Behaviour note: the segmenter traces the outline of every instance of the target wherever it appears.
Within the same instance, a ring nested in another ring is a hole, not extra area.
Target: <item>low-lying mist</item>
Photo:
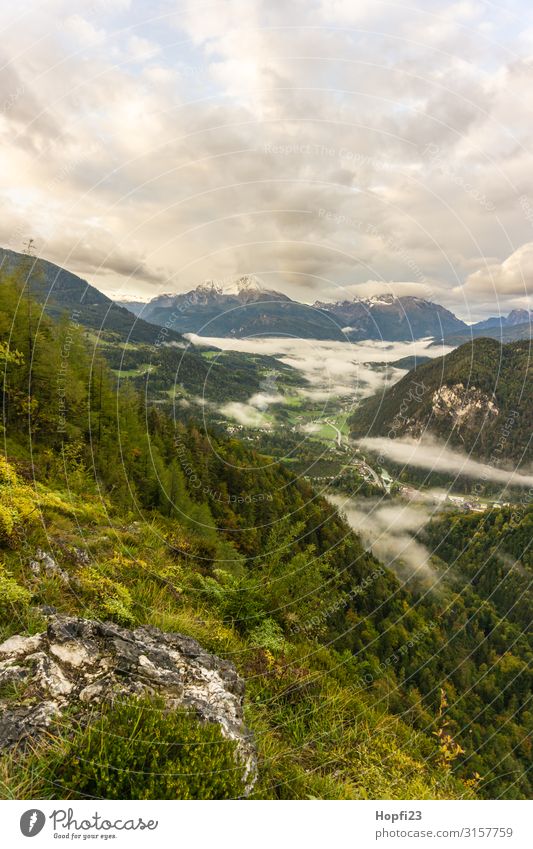
[[[508,486],[529,488],[533,486],[533,475],[519,472],[513,469],[505,469],[473,459],[464,453],[457,451],[430,437],[426,436],[419,441],[411,438],[393,439],[387,437],[365,438],[356,441],[361,447],[396,463],[448,474],[454,474],[484,481],[491,481]]]
[[[351,399],[358,401],[390,386],[406,375],[406,370],[386,365],[404,357],[416,355],[438,357],[452,349],[439,346],[431,347],[432,339],[404,342],[369,341],[356,343],[313,340],[290,337],[256,337],[243,339],[231,338],[200,337],[195,334],[187,334],[187,338],[197,346],[215,346],[223,350],[272,356],[297,370],[306,378],[308,385],[294,390],[295,394],[311,401],[325,402],[329,399]],[[222,414],[249,426],[261,426],[265,421],[257,412],[263,410],[271,403],[281,403],[283,398],[269,399],[261,406],[259,397],[255,396],[247,402],[236,404],[231,399],[219,410]]]
[[[414,538],[415,533],[428,523],[438,508],[420,504],[414,505],[398,502],[364,499],[357,500],[341,495],[328,495],[328,500],[344,514],[350,526],[358,533],[366,547],[370,549],[376,558],[395,571],[402,581],[414,580],[425,585],[433,586],[438,579],[430,563],[431,553],[426,547]]]

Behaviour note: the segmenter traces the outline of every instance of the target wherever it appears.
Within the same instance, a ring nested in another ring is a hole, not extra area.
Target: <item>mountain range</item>
[[[533,318],[533,312],[525,309],[514,309],[506,316],[494,316],[473,325],[473,329],[480,330],[498,328],[508,328],[530,323]]]
[[[459,345],[473,338],[490,337],[506,342],[530,338],[532,311],[515,309],[506,316],[495,316],[469,326],[441,305],[413,296],[396,297],[389,294],[334,302],[316,301],[311,305],[295,301],[283,293],[265,287],[253,276],[243,276],[228,287],[209,281],[186,293],[158,295],[147,303],[132,300],[115,302],[81,277],[45,259],[31,257],[0,247],[0,266],[7,274],[18,273],[34,298],[43,304],[46,313],[53,318],[72,313],[80,324],[105,338],[110,335],[117,340],[153,344],[161,335],[161,327],[165,328],[163,341],[183,344],[183,333],[210,337],[286,336],[311,339],[355,342],[365,340],[407,341],[432,336],[437,344]]]
[[[257,335],[280,336],[286,335],[326,340],[359,341],[366,339],[385,339],[391,341],[401,341],[430,336],[441,338],[446,335],[468,331],[467,325],[442,306],[420,298],[384,295],[368,298],[356,298],[333,303],[317,301],[311,305],[300,303],[277,291],[266,289],[253,277],[242,277],[229,290],[210,281],[186,293],[159,295],[146,304],[128,301],[123,304],[147,321],[166,326],[170,320],[174,329],[182,333],[193,333],[204,336],[241,337]]]
[[[166,327],[170,326],[180,333],[191,333],[208,337],[291,336],[324,340],[356,342],[366,340],[408,341],[414,339],[433,337],[436,343],[461,344],[472,338],[487,336],[504,342],[527,338],[531,335],[531,312],[517,309],[505,316],[494,317],[469,325],[439,304],[414,296],[394,296],[390,294],[332,302],[316,300],[312,305],[299,302],[278,291],[264,288],[259,280],[252,276],[243,276],[228,287],[210,280],[185,293],[158,295],[147,303],[136,301],[122,301],[121,305],[147,321]]]

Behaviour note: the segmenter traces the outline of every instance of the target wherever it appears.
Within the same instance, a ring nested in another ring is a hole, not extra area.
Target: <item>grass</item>
[[[104,505],[80,493],[71,495],[42,486],[38,492],[43,521],[25,525],[23,533],[2,554],[11,579],[23,592],[16,605],[0,615],[0,632],[3,639],[15,633],[35,633],[46,626],[36,607],[47,604],[73,615],[108,618],[133,626],[148,625],[193,636],[208,650],[233,661],[247,682],[246,717],[258,745],[260,777],[253,795],[258,798],[456,798],[471,794],[467,787],[439,764],[437,747],[430,736],[417,734],[400,719],[371,706],[376,697],[365,688],[356,687],[357,667],[353,657],[319,645],[301,634],[288,641],[264,628],[248,638],[226,622],[197,593],[195,557],[181,558],[168,544],[177,532],[177,522],[158,516],[133,526],[131,515],[115,514],[111,523]],[[72,735],[79,735],[74,717],[57,738],[53,736],[29,753],[13,752],[1,758],[0,787],[4,798],[42,798],[43,786],[50,798],[54,793],[59,753],[72,752]],[[38,546],[52,552],[71,577],[68,587],[56,577],[34,578],[26,564]],[[82,567],[71,554],[74,545],[79,546],[81,537],[92,564]],[[14,488],[26,486],[15,479]],[[11,699],[17,693],[3,694]]]

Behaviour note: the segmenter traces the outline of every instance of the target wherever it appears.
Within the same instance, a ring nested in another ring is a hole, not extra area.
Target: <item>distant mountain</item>
[[[351,432],[354,437],[370,436],[415,437],[430,433],[471,454],[483,458],[496,457],[499,462],[506,459],[521,463],[533,459],[529,443],[533,418],[533,370],[528,342],[523,341],[502,345],[498,341],[482,338],[463,345],[445,356],[420,365],[386,391],[362,402],[351,420]],[[492,454],[499,447],[498,455]]]
[[[338,321],[347,337],[355,342],[364,339],[383,339],[393,341],[402,341],[426,337],[442,338],[443,335],[466,330],[467,325],[442,306],[420,298],[408,296],[396,297],[387,294],[368,298],[348,300],[334,303],[315,302],[314,308],[325,310]]]
[[[131,301],[125,300],[124,301],[116,302],[120,306],[126,309],[133,314],[139,317],[143,310],[146,305],[146,302]]]
[[[514,309],[506,316],[501,316],[491,317],[485,320],[475,323],[472,327],[474,331],[497,328],[508,328],[520,325],[525,325],[532,322],[533,318],[533,312],[525,309]]]
[[[203,336],[243,337],[255,335],[289,335],[298,337],[345,341],[360,341],[366,339],[382,339],[395,341],[434,336],[440,338],[445,334],[464,331],[468,326],[442,306],[414,297],[395,298],[389,295],[333,303],[316,301],[312,306],[300,303],[279,292],[263,288],[255,278],[243,277],[229,289],[210,282],[184,294],[159,295],[147,304],[128,302],[128,308],[149,321],[165,326],[171,318],[173,327],[181,333],[192,332]]]
[[[527,323],[502,325],[498,324],[488,328],[475,325],[470,326],[466,332],[449,334],[440,339],[436,339],[432,345],[440,345],[459,346],[475,339],[484,338],[496,339],[503,344],[515,341],[526,340],[531,340],[533,337],[533,324],[528,321]]]
[[[279,292],[263,288],[256,278],[246,275],[227,288],[210,281],[184,294],[166,294],[157,296],[147,304],[131,304],[130,308],[134,310],[146,320],[164,326],[171,322],[173,327],[181,333],[195,333],[203,336],[226,337],[244,337],[257,335],[278,336],[286,335],[306,338],[342,340],[346,339],[335,319],[328,313],[298,302]]]
[[[0,248],[0,267],[9,273],[20,267],[21,263],[25,263],[32,272],[29,278],[29,289],[34,298],[44,305],[45,312],[55,319],[64,314],[76,315],[76,321],[84,327],[106,334],[110,334],[124,341],[153,343],[161,332],[159,328],[143,319],[137,318],[131,311],[113,301],[85,280],[65,269],[44,259],[27,257],[22,254],[6,249]],[[183,342],[180,334],[171,329],[165,334],[165,341]]]

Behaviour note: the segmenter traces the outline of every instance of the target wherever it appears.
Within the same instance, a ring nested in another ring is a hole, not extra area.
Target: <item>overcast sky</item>
[[[389,292],[418,295],[443,303],[468,321],[527,304],[533,276],[533,13],[527,2],[442,2],[438,0],[222,0],[185,4],[162,0],[24,0],[0,5],[0,121],[2,152],[0,168],[0,244],[19,251],[26,237],[34,236],[40,254],[81,274],[112,297],[148,299],[162,292],[183,291],[208,278],[226,281],[236,275],[256,273],[264,283],[305,301]]]

